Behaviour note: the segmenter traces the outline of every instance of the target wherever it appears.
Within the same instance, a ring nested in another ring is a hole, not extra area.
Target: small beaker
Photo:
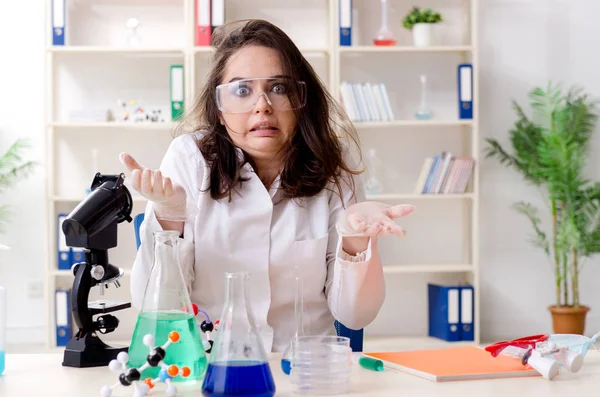
[[[296,339],[293,345],[290,377],[294,387],[293,392],[299,394],[309,394],[330,395],[347,393],[350,388],[352,361],[352,351],[349,338],[338,336],[303,336]]]
[[[203,395],[209,397],[246,396],[269,397],[275,395],[275,384],[262,340],[258,332],[250,303],[248,287],[249,273],[245,272],[225,273],[226,283],[226,299],[215,338],[202,388]]]
[[[180,367],[188,367],[191,373],[185,378],[178,376],[171,380],[176,381],[198,380],[205,375],[207,360],[202,338],[199,332],[189,294],[181,270],[179,260],[179,231],[154,231],[153,264],[144,295],[142,305],[133,334],[129,352],[128,366],[138,368],[146,363],[149,353],[149,347],[144,344],[144,335],[151,334],[156,345],[160,346],[167,342],[169,333],[177,331],[180,337],[178,342],[169,345],[165,352],[164,363],[168,365],[174,364]],[[148,377],[157,378],[161,370],[160,366],[146,368],[141,374],[143,380]]]

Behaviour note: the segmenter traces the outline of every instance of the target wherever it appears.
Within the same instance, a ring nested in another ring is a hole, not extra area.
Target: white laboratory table
[[[555,380],[549,381],[541,377],[448,382],[438,383],[407,374],[387,369],[382,372],[373,372],[354,365],[351,391],[344,396],[379,396],[384,397],[415,396],[474,397],[517,396],[540,397],[597,396],[600,390],[600,352],[593,350],[587,354],[585,363],[580,372],[573,374],[563,371]],[[56,353],[47,354],[7,354],[5,372],[0,378],[0,397],[46,396],[67,397],[100,396],[101,386],[114,384],[118,377],[106,367],[89,368],[83,369],[62,367],[62,354]],[[276,382],[277,396],[294,396],[291,383],[279,368],[279,356],[275,354],[270,356],[273,374]],[[201,396],[201,383],[189,385],[178,385],[178,396]],[[113,393],[114,397],[128,397],[133,395],[133,387],[119,387]],[[150,396],[166,396],[163,383],[151,391]]]

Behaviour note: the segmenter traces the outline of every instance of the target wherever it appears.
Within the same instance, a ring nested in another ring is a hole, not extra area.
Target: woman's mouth
[[[249,130],[253,135],[262,136],[271,136],[277,134],[279,131],[279,129],[270,123],[257,123]]]

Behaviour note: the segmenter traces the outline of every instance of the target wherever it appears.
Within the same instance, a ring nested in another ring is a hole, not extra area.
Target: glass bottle
[[[4,371],[5,367],[5,346],[6,342],[7,322],[7,298],[6,289],[0,286],[0,375],[2,375]]]
[[[373,41],[375,46],[396,46],[397,41],[394,35],[388,27],[388,0],[381,0],[381,24],[379,29]]]
[[[175,382],[200,379],[205,375],[207,364],[207,359],[199,329],[195,318],[194,311],[179,263],[179,231],[154,231],[153,266],[144,294],[142,305],[133,334],[129,352],[128,367],[138,368],[146,363],[150,351],[144,342],[144,337],[150,333],[157,347],[167,342],[169,334],[173,331],[177,331],[180,337],[178,342],[169,345],[165,352],[164,363],[168,365],[176,365],[180,367],[188,367],[191,371],[188,377],[176,376],[171,380]],[[159,377],[161,366],[145,368],[141,374],[142,379],[150,377],[155,378]]]
[[[202,388],[203,395],[207,397],[247,396],[270,397],[275,394],[275,385],[264,345],[257,329],[253,313],[250,306],[248,286],[249,274],[245,272],[225,273],[226,285],[226,300],[220,318],[220,323],[209,359],[208,367]]]
[[[369,165],[369,170],[367,174],[368,178],[365,183],[365,191],[367,195],[374,195],[381,194],[383,190],[383,185],[380,180],[378,175],[382,174],[384,170],[383,168],[383,164],[376,154],[376,149],[372,148],[368,149]]]
[[[416,118],[420,120],[426,120],[431,119],[432,113],[427,103],[427,89],[426,85],[427,79],[426,75],[421,75],[420,78],[421,87],[420,85],[421,97],[420,104],[418,109],[415,115]]]

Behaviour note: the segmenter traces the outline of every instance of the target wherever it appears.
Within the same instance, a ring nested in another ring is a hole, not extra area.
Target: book
[[[490,353],[477,346],[469,345],[436,349],[389,352],[364,352],[363,355],[383,361],[385,367],[397,370],[429,380],[437,382],[505,378],[535,376],[541,375],[529,365],[523,365],[519,358],[506,355],[500,355],[494,358]]]

